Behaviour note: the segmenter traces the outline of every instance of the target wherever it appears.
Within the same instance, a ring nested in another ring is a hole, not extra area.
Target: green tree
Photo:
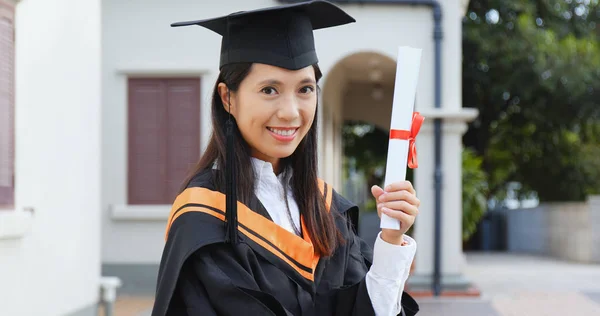
[[[464,149],[462,155],[462,202],[463,206],[462,229],[463,241],[468,240],[477,229],[477,226],[487,208],[487,193],[488,188],[487,179],[487,175],[481,168],[482,162],[482,158],[476,155],[472,149]]]
[[[471,0],[463,25],[463,98],[465,106],[478,108],[481,114],[470,126],[463,142],[483,158],[482,165],[489,177],[489,197],[502,197],[508,181],[516,181],[522,184],[523,193],[537,192],[540,200],[580,200],[597,187],[600,170],[593,168],[598,159],[592,153],[598,153],[600,106],[600,49],[598,43],[600,36],[600,7],[597,0]]]

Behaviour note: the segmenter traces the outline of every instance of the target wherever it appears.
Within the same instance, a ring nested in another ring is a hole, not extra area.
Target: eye
[[[275,88],[271,87],[264,87],[266,88],[262,88],[261,91],[262,92],[268,95],[273,95],[277,93],[277,90]]]
[[[302,87],[300,90],[300,93],[307,94],[311,93],[315,91],[315,88],[314,87],[309,85],[309,86]]]

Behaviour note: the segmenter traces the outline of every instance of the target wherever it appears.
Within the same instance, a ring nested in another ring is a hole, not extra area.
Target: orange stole
[[[299,237],[283,228],[272,221],[253,211],[238,200],[238,231],[285,262],[301,275],[314,282],[314,272],[320,258],[315,254],[313,245],[306,228],[303,218],[301,216],[301,226],[304,238]],[[201,212],[216,217],[225,222],[225,205],[226,197],[223,193],[199,187],[185,189],[176,199],[171,210],[166,230],[165,239],[166,240],[173,222],[181,215],[190,212]],[[333,189],[320,179],[318,185],[321,192],[325,197],[327,210],[331,208]],[[311,269],[310,273],[298,267],[288,257],[293,259],[300,264]],[[269,243],[256,236],[256,233],[269,242]]]

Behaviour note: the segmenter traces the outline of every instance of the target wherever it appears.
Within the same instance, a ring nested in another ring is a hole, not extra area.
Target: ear
[[[231,94],[226,84],[222,82],[218,84],[218,92],[225,110],[225,111],[229,112],[230,108],[229,106]]]

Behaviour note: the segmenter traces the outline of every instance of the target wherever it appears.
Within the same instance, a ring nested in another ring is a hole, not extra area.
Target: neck
[[[282,159],[278,158],[269,157],[261,153],[256,152],[252,152],[252,157],[263,161],[271,163],[271,164],[273,168],[273,172],[278,176],[281,172],[281,166],[280,162],[281,160]]]

